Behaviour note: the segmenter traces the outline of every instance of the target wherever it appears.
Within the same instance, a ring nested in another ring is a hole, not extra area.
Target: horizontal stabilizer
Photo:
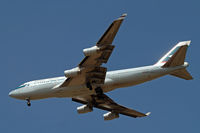
[[[144,115],[148,116],[152,113],[150,112],[148,112]]]
[[[178,77],[186,80],[190,80],[194,78],[190,75],[190,74],[186,69],[182,69],[177,71],[176,71],[171,74],[170,75]]]

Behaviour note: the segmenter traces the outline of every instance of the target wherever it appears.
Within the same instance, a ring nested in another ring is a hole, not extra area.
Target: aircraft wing
[[[61,85],[61,87],[65,87],[70,85],[79,84],[85,84],[90,83],[93,85],[100,86],[105,83],[104,82],[107,70],[105,67],[101,67],[102,63],[107,63],[108,60],[114,48],[114,45],[112,45],[113,40],[117,33],[120,26],[126,15],[127,14],[124,14],[115,20],[113,22],[106,31],[96,44],[94,47],[88,48],[83,50],[85,57],[80,63],[77,69],[81,72],[75,76],[66,76],[67,78],[65,82]]]
[[[113,41],[116,34],[122,22],[127,15],[128,14],[122,14],[122,16],[115,20],[109,27],[103,35],[99,40],[97,43],[97,46],[106,45],[112,44],[112,40]]]
[[[132,117],[136,118],[137,117],[142,117],[147,116],[151,113],[149,112],[145,114],[142,113],[128,108],[123,106],[116,103],[110,98],[107,95],[103,94],[101,95],[95,95],[80,97],[72,98],[72,102],[73,101],[84,104],[91,105],[94,107],[104,110],[117,113],[120,114],[126,115]]]

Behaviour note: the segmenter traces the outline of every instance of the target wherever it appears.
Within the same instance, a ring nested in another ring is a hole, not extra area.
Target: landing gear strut
[[[31,106],[30,99],[28,97],[26,100],[27,102],[27,106]]]

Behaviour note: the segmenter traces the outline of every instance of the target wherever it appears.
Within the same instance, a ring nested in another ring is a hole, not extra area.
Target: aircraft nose
[[[12,90],[14,91],[9,92],[9,96],[14,98],[18,97],[19,93],[17,90]]]
[[[12,97],[16,94],[14,93],[16,92],[12,91],[10,93],[9,91],[9,96]]]

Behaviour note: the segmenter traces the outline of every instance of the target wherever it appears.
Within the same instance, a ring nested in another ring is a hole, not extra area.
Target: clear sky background
[[[97,133],[108,132],[113,132],[118,133],[127,132],[170,133],[168,132],[195,133],[200,133],[200,97],[199,76],[200,62],[199,58],[200,44],[200,2],[196,0],[101,0],[97,1],[93,0],[0,0],[0,75],[1,82],[0,97],[0,132],[5,133],[17,132],[24,133],[37,133],[41,132],[56,133],[72,132],[76,133],[83,132],[93,132]],[[121,104],[145,113],[149,111],[153,113],[148,117],[134,119],[120,114],[120,118],[112,121],[104,121],[102,115],[107,112],[95,108],[93,112],[81,115],[77,115],[76,108],[80,104],[72,102],[70,98],[56,98],[32,101],[32,107],[27,107],[25,101],[13,99],[8,96],[9,91],[13,90],[22,83],[32,80],[60,76],[64,75],[62,71],[75,67],[84,57],[82,49],[93,46],[98,40],[113,20],[119,17],[123,13],[129,14],[121,26],[121,27],[114,41],[116,47],[109,61],[105,66],[110,70],[136,67],[153,64],[179,41],[192,40],[190,48],[188,50],[186,59],[190,64],[188,69],[193,76],[195,80],[189,81],[170,76],[166,76],[140,85],[127,88],[121,88],[107,94],[113,99],[120,104]]]

